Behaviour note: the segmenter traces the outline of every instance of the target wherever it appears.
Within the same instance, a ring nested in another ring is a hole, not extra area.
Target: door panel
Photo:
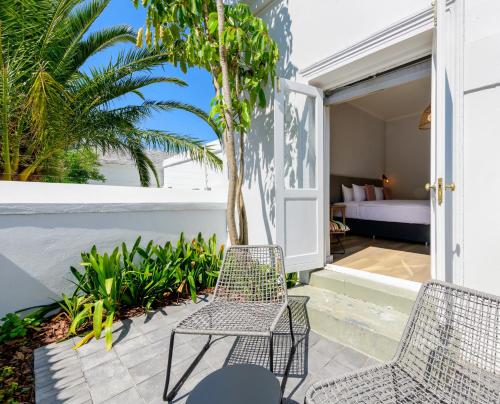
[[[434,41],[433,62],[433,93],[431,143],[431,182],[433,187],[431,192],[432,220],[432,274],[434,278],[460,284],[463,283],[461,213],[462,209],[462,165],[460,164],[462,152],[461,105],[462,98],[460,80],[460,58],[461,46],[458,42],[461,20],[461,0],[456,0],[447,4],[446,0],[437,0],[436,13],[437,22]]]
[[[322,156],[323,150],[323,92],[314,87],[281,79],[275,96],[274,124],[275,135],[274,144],[275,154],[276,220],[277,243],[283,247],[284,251],[287,271],[299,271],[323,267],[325,258],[324,243],[325,236],[323,227],[324,215],[324,189]]]

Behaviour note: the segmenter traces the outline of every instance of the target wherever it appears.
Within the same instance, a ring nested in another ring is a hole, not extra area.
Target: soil
[[[49,318],[36,329],[29,329],[26,337],[20,338],[0,344],[0,370],[6,367],[11,367],[14,371],[11,376],[0,382],[0,391],[8,386],[12,383],[17,383],[18,387],[13,394],[13,399],[20,403],[35,403],[34,376],[33,372],[34,368],[33,353],[35,349],[47,345],[51,343],[63,341],[67,338],[69,329],[71,323],[67,316],[63,313],[59,313]],[[146,312],[143,308],[138,307],[134,308],[128,308],[121,310],[116,320],[124,319],[139,316]],[[187,300],[182,297],[169,295],[165,297],[165,300],[156,306],[155,309],[181,302]],[[214,289],[206,289],[198,293],[200,296],[212,293]],[[85,332],[88,328],[83,327],[80,331]]]

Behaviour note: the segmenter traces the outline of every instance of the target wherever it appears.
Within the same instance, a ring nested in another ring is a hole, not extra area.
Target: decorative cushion
[[[372,201],[376,200],[375,189],[375,188],[373,185],[365,184],[365,190],[366,200],[368,201]]]
[[[392,199],[392,192],[390,188],[384,187],[383,190],[384,195],[384,199],[388,200]]]
[[[357,202],[366,200],[365,188],[366,187],[353,184],[352,186],[353,188],[354,197],[354,201],[358,201]]]
[[[354,198],[353,189],[346,186],[342,184],[342,190],[343,198],[344,202],[350,202],[354,200]]]
[[[384,196],[383,187],[374,187],[375,189],[375,194],[376,200],[383,200],[384,198]]]
[[[345,232],[350,231],[350,228],[342,222],[335,220],[331,220],[330,223],[330,231],[333,232]]]

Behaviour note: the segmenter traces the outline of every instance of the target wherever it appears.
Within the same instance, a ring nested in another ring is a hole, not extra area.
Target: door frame
[[[454,39],[452,46],[447,46],[447,57],[451,62],[446,66],[453,79],[453,87],[454,107],[450,122],[453,128],[454,146],[453,155],[454,179],[458,192],[452,193],[454,206],[453,225],[453,240],[462,251],[461,255],[454,251],[452,279],[442,271],[437,271],[438,261],[444,261],[443,257],[439,258],[436,243],[431,243],[431,276],[436,279],[452,281],[458,284],[463,284],[464,273],[463,262],[463,165],[459,163],[463,158],[463,46],[464,6],[463,0],[437,0],[441,5],[437,7],[432,6],[416,14],[394,24],[364,40],[348,48],[334,54],[300,71],[309,84],[314,85],[326,92],[341,88],[360,79],[389,70],[430,54],[434,62],[438,52],[433,45],[436,35],[436,18],[444,18],[436,13],[452,13],[454,23],[447,26],[448,36]],[[330,136],[329,108],[325,105],[324,122],[324,183],[325,213],[325,234],[328,235],[329,223],[329,210]],[[325,265],[330,257],[328,237],[325,237]],[[432,63],[433,91],[435,87],[434,78],[437,77],[436,64]],[[386,277],[379,275],[380,282],[387,282]],[[346,71],[353,71],[350,78]],[[337,77],[333,82],[331,77]],[[435,237],[431,229],[431,236]],[[410,285],[415,282],[408,281]],[[432,43],[428,43],[430,37]]]

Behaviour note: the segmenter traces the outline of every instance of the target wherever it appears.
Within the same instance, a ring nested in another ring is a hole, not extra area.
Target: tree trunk
[[[242,131],[240,134],[239,145],[240,152],[239,153],[239,170],[237,188],[237,199],[236,197],[238,214],[239,232],[239,244],[244,245],[248,245],[248,224],[244,199],[242,191],[242,187],[244,178],[244,149],[245,135]]]
[[[233,113],[230,84],[226,49],[223,43],[223,36],[225,19],[224,14],[224,7],[223,0],[216,0],[217,7],[218,23],[219,51],[222,79],[223,107],[223,112],[226,125],[223,138],[228,170],[228,185],[227,208],[226,215],[229,235],[231,244],[235,245],[240,243],[236,222],[235,214],[238,180],[237,166],[235,154]]]

